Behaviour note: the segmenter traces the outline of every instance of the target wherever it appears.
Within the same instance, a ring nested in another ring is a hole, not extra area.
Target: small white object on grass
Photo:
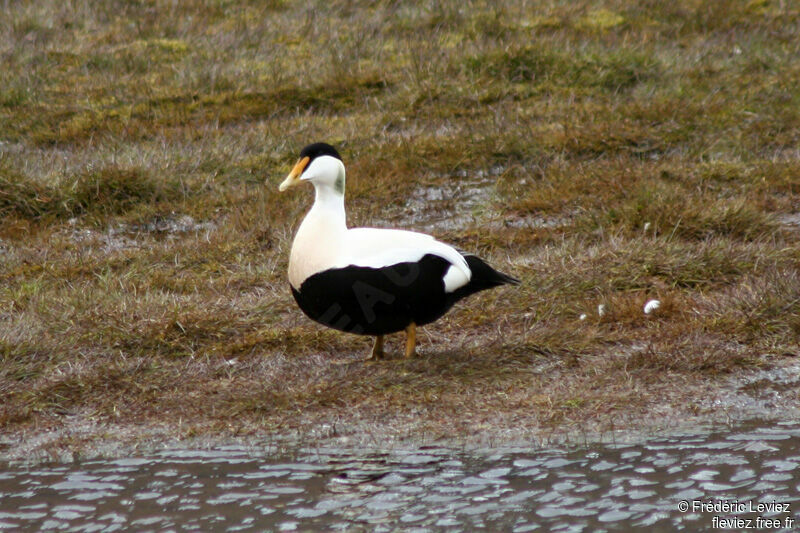
[[[661,303],[659,300],[648,300],[644,306],[644,313],[646,314],[650,314],[652,313],[660,307]]]
[[[586,313],[582,313],[579,317],[579,320],[584,321],[582,320],[586,320],[587,316],[587,314]]]
[[[645,222],[643,229],[644,232],[647,232],[651,226],[651,223],[649,222]]]
[[[606,305],[604,304],[599,304],[597,308],[597,312],[600,317],[604,316],[606,313]]]

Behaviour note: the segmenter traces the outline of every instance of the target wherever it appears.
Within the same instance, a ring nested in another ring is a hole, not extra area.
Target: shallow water
[[[408,531],[469,530],[479,527],[505,531],[689,531],[721,529],[736,519],[751,520],[752,530],[791,531],[800,519],[800,423],[761,423],[715,432],[664,437],[637,444],[598,444],[573,448],[528,450],[517,448],[466,451],[446,448],[419,448],[414,450],[362,451],[321,448],[280,456],[249,448],[227,447],[211,450],[168,450],[139,457],[26,467],[10,465],[0,469],[0,529],[94,531],[138,530],[301,531],[331,530]],[[680,512],[680,502],[688,502],[689,512]],[[755,509],[760,501],[770,507]],[[719,508],[724,501],[733,509]],[[703,502],[718,508],[699,507]]]

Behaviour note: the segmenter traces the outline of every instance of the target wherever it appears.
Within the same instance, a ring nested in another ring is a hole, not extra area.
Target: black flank
[[[450,266],[449,261],[429,253],[417,262],[408,262],[381,268],[375,268],[352,266],[320,272],[307,278],[298,290],[292,287],[292,293],[303,312],[312,319],[327,326],[346,332],[370,335],[379,335],[403,331],[411,322],[422,325],[432,322],[444,315],[457,301],[473,293],[507,283],[518,284],[518,280],[497,271],[476,256],[464,255],[473,274],[470,283],[452,293],[445,293],[443,279]]]

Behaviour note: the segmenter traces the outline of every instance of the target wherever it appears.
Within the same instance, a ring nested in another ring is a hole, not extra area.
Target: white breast
[[[288,275],[290,283],[295,289],[299,289],[305,279],[316,273],[329,269],[336,264],[342,248],[342,243],[347,230],[342,222],[342,228],[330,220],[328,215],[312,209],[301,223],[293,242],[289,260]]]

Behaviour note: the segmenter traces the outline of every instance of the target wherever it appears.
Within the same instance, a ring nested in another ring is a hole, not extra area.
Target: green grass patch
[[[657,80],[660,76],[661,69],[659,63],[652,55],[624,50],[604,50],[600,51],[578,50],[559,50],[548,46],[527,45],[521,48],[499,51],[493,51],[466,59],[465,65],[473,76],[499,78],[512,82],[531,82],[538,86],[553,87],[574,87],[612,91],[626,90],[642,82]]]
[[[100,216],[120,215],[140,206],[145,206],[179,198],[182,191],[174,181],[159,182],[142,169],[111,166],[66,178],[57,185],[44,186],[6,164],[0,166],[0,217],[15,217],[33,220],[63,219],[89,214]]]
[[[31,106],[27,111],[33,114],[33,119],[9,125],[15,137],[28,136],[41,145],[85,142],[98,135],[111,135],[133,140],[152,138],[161,132],[188,127],[199,128],[210,124],[223,125],[239,122],[248,122],[275,116],[296,114],[299,110],[310,109],[320,113],[330,113],[346,111],[389,86],[387,81],[378,77],[368,76],[363,78],[339,79],[313,87],[291,86],[279,87],[266,91],[234,91],[206,94],[193,92],[118,103],[113,105],[87,109],[62,109],[49,113],[42,113],[40,106]]]

